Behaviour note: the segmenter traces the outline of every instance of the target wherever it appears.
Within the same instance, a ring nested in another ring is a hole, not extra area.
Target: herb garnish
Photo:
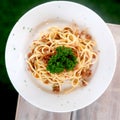
[[[52,56],[48,62],[47,66],[47,70],[51,72],[52,73],[59,73],[64,71],[65,70],[70,71],[68,70],[73,70],[77,63],[77,58],[74,54],[71,48],[66,47],[62,46],[60,46],[56,48],[56,54]]]

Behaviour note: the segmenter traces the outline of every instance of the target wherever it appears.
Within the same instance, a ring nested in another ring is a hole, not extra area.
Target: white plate
[[[5,59],[7,71],[10,79],[17,92],[25,99],[30,103],[41,109],[54,112],[67,112],[77,110],[86,107],[92,103],[102,95],[109,85],[113,77],[116,65],[116,49],[113,37],[110,31],[105,23],[95,12],[84,6],[73,2],[61,1],[55,1],[51,2],[45,3],[34,8],[30,10],[19,19],[13,28],[8,38],[7,45],[6,43]],[[61,26],[63,25],[67,25],[71,22],[74,22],[83,28],[87,28],[90,32],[97,42],[98,48],[100,50],[99,57],[99,62],[96,71],[89,84],[85,87],[70,93],[66,95],[58,95],[49,93],[44,91],[32,81],[36,81],[27,70],[26,61],[26,55],[28,51],[29,46],[33,40],[37,38],[41,30],[45,30],[47,27],[55,25]]]

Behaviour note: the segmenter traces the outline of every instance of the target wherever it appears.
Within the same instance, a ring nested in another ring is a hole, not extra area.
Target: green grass
[[[120,24],[120,9],[119,11],[120,7],[120,2],[119,2],[116,0],[84,0],[86,1],[85,5],[92,9],[103,18],[104,21],[108,23]]]
[[[42,3],[45,2],[49,1],[50,0],[43,1],[45,0],[1,0],[0,9],[1,7],[0,14],[0,38],[1,42],[0,47],[0,74],[1,72],[0,78],[0,82],[7,84],[9,87],[15,89],[12,86],[7,74],[5,66],[5,61],[4,57],[5,51],[5,47],[7,40],[7,39],[12,28],[18,19],[26,12],[33,7]],[[92,9],[103,18],[104,21],[109,23],[120,24],[120,2],[119,2],[116,0],[76,0],[73,2],[77,2],[82,4]],[[78,14],[77,12],[76,14]]]

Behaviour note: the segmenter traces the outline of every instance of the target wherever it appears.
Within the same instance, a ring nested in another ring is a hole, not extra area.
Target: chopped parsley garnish
[[[56,48],[56,54],[52,56],[48,62],[47,66],[47,70],[51,72],[52,73],[59,73],[64,71],[65,70],[70,71],[68,70],[73,70],[77,63],[77,58],[74,54],[71,48],[66,47],[62,46],[60,46]]]

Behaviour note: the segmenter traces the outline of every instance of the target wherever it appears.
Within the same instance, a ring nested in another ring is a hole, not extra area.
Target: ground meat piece
[[[51,53],[44,55],[42,59],[45,64],[47,64],[50,58],[53,54],[54,53]]]
[[[87,78],[91,76],[92,72],[90,69],[86,69],[88,70],[84,70],[81,72],[82,78],[86,79]]]
[[[57,93],[60,92],[60,87],[58,83],[55,83],[53,86],[53,92]]]

